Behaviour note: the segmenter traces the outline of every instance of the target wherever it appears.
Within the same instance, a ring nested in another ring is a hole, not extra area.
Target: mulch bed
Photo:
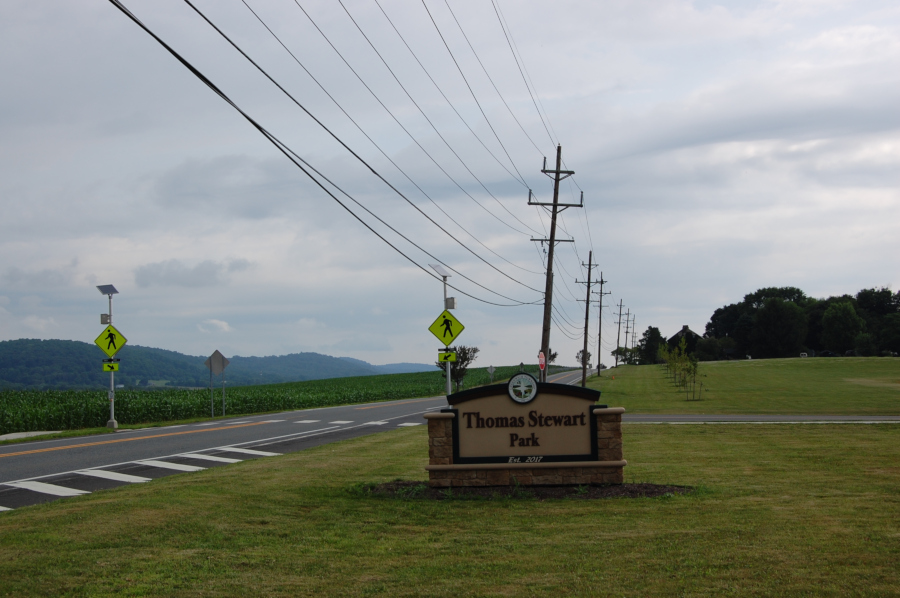
[[[518,498],[544,500],[551,499],[579,499],[584,500],[618,498],[650,498],[690,493],[694,489],[687,486],[661,485],[646,483],[634,483],[581,486],[529,486],[461,487],[449,489],[432,488],[422,481],[394,481],[368,487],[371,494],[387,498],[436,500],[461,499],[495,499]]]

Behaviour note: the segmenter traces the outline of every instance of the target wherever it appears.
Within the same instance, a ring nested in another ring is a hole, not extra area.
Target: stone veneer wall
[[[623,469],[627,463],[623,459],[621,420],[625,408],[601,408],[593,410],[597,425],[598,461],[584,461],[529,464],[453,464],[452,412],[429,413],[424,416],[428,422],[429,444],[429,465],[425,468],[429,473],[429,485],[434,487],[498,486],[520,485],[524,486],[543,485],[621,484],[624,480]]]

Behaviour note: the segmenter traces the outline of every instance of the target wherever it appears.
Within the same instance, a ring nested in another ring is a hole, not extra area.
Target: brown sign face
[[[537,395],[525,404],[511,397],[506,385],[496,385],[455,394],[448,398],[456,413],[454,424],[454,463],[495,462],[517,463],[580,460],[589,460],[596,452],[596,430],[591,411],[600,392],[563,385],[538,383]]]

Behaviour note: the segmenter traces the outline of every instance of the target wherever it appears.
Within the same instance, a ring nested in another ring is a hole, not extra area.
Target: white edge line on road
[[[16,488],[20,488],[39,493],[63,497],[68,497],[81,495],[91,493],[88,491],[80,490],[59,485],[35,481],[24,481],[20,482],[7,482],[6,485]]]
[[[350,405],[342,405],[280,412],[276,414],[300,414],[330,409],[340,409],[348,407],[359,407],[371,405],[383,405],[393,403],[400,405],[405,402],[416,401],[427,399],[437,400],[447,398],[443,395],[435,397],[418,397],[410,399],[402,399],[395,401],[382,401]],[[224,424],[228,422],[215,421],[201,424],[182,424],[131,429],[117,431],[116,434],[131,432],[137,432],[164,431],[170,429],[191,426],[197,427],[203,425]],[[74,440],[88,440],[100,435],[91,436],[58,438],[22,443],[32,447],[40,446],[47,443],[52,443],[70,442]],[[19,446],[21,443],[0,446],[0,448]],[[428,410],[447,408],[445,405],[428,409]],[[287,418],[300,417],[299,415],[294,415]],[[264,414],[256,417],[265,417]],[[74,473],[70,471],[65,473]]]
[[[81,469],[53,473],[39,476],[6,482],[0,482],[0,485],[21,482],[32,481],[75,473],[83,470],[86,468],[79,468]],[[205,448],[200,450],[205,451],[224,450],[230,447],[237,446],[244,444],[252,444],[261,440],[265,441],[273,439],[284,438],[280,436],[264,439],[260,439],[243,443],[232,444],[214,447]],[[138,463],[148,459],[138,459],[98,466],[88,469],[97,470],[103,468],[107,468],[116,467]],[[155,457],[149,460],[159,460],[181,456],[184,453],[176,453],[174,454],[165,455]],[[318,430],[309,431],[285,436],[298,436],[310,433],[318,432]],[[325,428],[323,431],[327,431],[338,427]]]
[[[141,483],[153,481],[152,479],[143,477],[98,469],[87,469],[83,470],[78,470],[72,473],[104,479],[128,483]]]
[[[428,409],[421,411],[402,415],[384,419],[383,421],[388,422],[393,420],[400,419],[426,413],[433,409]],[[328,431],[327,429],[320,431],[311,431],[307,433],[299,433],[286,436],[297,436],[306,435],[311,436]],[[369,423],[364,423],[353,426],[348,426],[341,429],[347,430],[369,426]],[[276,444],[278,440],[271,442],[267,442],[264,444],[255,444],[255,446],[266,446],[272,444]],[[253,441],[241,444],[251,444]],[[340,426],[336,426],[333,428],[337,428]]]
[[[196,453],[183,453],[177,456],[181,457],[190,458],[201,460],[232,464],[241,462],[244,460],[202,454],[194,452]]]

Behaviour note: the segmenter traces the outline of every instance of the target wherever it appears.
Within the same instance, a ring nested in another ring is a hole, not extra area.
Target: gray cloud
[[[251,262],[243,259],[237,259],[222,263],[206,260],[199,263],[192,267],[187,266],[181,260],[173,259],[166,261],[142,265],[135,269],[134,274],[136,284],[140,287],[160,286],[191,287],[206,287],[224,284],[227,280],[227,273],[244,271],[252,266]]]
[[[55,289],[67,286],[71,283],[79,259],[75,258],[67,266],[38,270],[26,270],[15,266],[9,267],[3,275],[3,280],[12,285],[28,288]]]

